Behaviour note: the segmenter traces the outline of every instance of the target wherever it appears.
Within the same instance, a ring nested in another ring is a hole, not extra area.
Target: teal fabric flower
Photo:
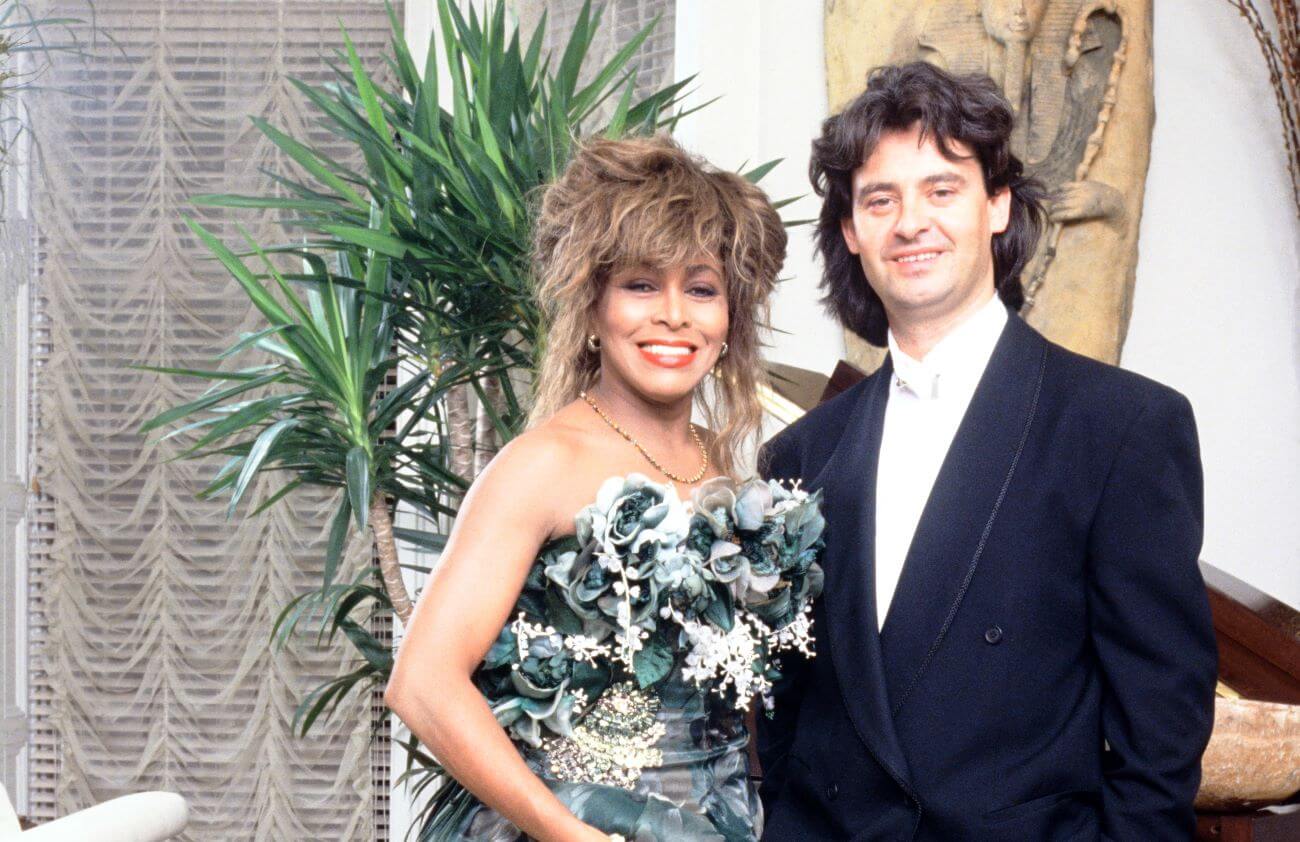
[[[806,648],[809,637],[809,606],[821,592],[822,578],[816,560],[823,547],[819,497],[756,479],[741,484],[721,477],[702,483],[687,504],[670,486],[633,474],[603,482],[595,501],[575,516],[576,536],[547,544],[528,576],[516,606],[516,618],[499,636],[475,677],[501,721],[517,739],[536,747],[548,732],[565,736],[610,683],[622,676],[650,687],[683,670],[695,681],[730,689],[738,706],[748,705],[748,694],[765,688],[774,649],[795,645]],[[755,653],[738,659],[738,651]]]
[[[575,516],[576,535],[545,544],[527,576],[511,618],[473,676],[499,722],[522,748],[524,759],[578,815],[604,830],[637,840],[683,838],[743,842],[762,833],[756,796],[747,776],[743,714],[756,695],[768,701],[778,653],[791,650],[812,654],[811,606],[824,584],[817,560],[824,546],[819,496],[756,479],[741,484],[722,477],[705,482],[684,502],[671,486],[634,474],[605,481],[594,502]],[[661,701],[655,722],[668,728],[661,744],[673,760],[641,769],[633,792],[593,781],[564,783],[548,762],[556,756],[553,738],[573,737],[567,745],[579,744],[588,727],[599,727],[603,714],[589,715],[616,682],[633,684]],[[455,839],[519,840],[522,836],[505,818],[479,804],[468,814]]]

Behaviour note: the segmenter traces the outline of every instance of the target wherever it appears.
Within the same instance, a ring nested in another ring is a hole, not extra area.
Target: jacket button
[[[826,786],[825,792],[827,800],[833,801],[838,797],[838,787],[836,783],[832,782]]]
[[[984,638],[989,645],[996,645],[1002,640],[1003,634],[1002,630],[996,625],[987,629],[984,634]]]

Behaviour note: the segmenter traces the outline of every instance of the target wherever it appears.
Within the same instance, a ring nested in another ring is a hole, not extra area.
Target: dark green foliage
[[[423,71],[417,68],[392,8],[392,52],[385,57],[395,88],[369,73],[345,32],[335,83],[320,88],[294,81],[331,133],[356,147],[361,167],[347,168],[304,139],[291,137],[263,120],[253,121],[298,169],[273,176],[281,192],[271,196],[208,195],[195,198],[202,205],[278,211],[286,224],[286,243],[264,246],[247,239],[237,253],[193,220],[188,225],[238,281],[268,326],[235,342],[222,359],[256,348],[272,360],[236,370],[166,369],[172,374],[205,378],[214,384],[201,398],[156,416],[145,430],[177,426],[163,437],[186,436],[182,459],[221,454],[227,460],[201,494],[227,495],[232,516],[260,473],[283,472],[286,484],[260,504],[263,509],[302,485],[339,489],[338,509],[329,528],[323,586],[292,601],[276,622],[273,639],[284,645],[305,622],[316,627],[320,641],[333,641],[340,630],[360,656],[358,668],[315,689],[300,705],[294,725],[304,733],[351,694],[386,683],[393,656],[370,631],[370,618],[393,608],[375,567],[338,583],[344,551],[353,528],[365,531],[374,495],[418,512],[434,523],[448,524],[473,476],[451,458],[447,396],[457,389],[473,390],[502,441],[512,439],[525,421],[519,385],[527,382],[541,338],[541,314],[529,291],[530,197],[566,165],[576,136],[648,133],[671,126],[685,81],[637,99],[630,61],[654,25],[635,36],[583,86],[577,81],[600,22],[600,13],[585,5],[561,54],[542,55],[543,27],[528,35],[507,29],[504,2],[465,16],[454,2],[438,0],[441,39],[432,39]],[[408,747],[418,788],[441,784],[437,764],[414,744]],[[442,547],[440,533],[400,528],[397,538],[428,550]],[[470,805],[464,790],[443,785],[436,800]],[[301,273],[280,270],[285,255],[301,259]],[[397,367],[413,376],[387,388]],[[605,101],[617,103],[606,121],[598,117]]]

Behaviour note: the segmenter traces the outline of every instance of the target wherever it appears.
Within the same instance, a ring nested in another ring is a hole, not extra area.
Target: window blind
[[[304,639],[277,653],[266,645],[273,620],[290,598],[318,584],[330,499],[295,493],[258,518],[226,520],[223,503],[194,498],[216,465],[168,461],[184,441],[151,446],[137,430],[148,417],[201,393],[204,383],[137,370],[134,366],[207,367],[238,333],[260,326],[244,295],[186,228],[181,215],[191,215],[231,245],[239,242],[238,221],[263,245],[287,239],[273,214],[195,207],[189,197],[210,192],[266,194],[274,173],[290,166],[248,118],[257,115],[297,137],[311,136],[344,162],[355,156],[323,133],[289,77],[320,83],[334,77],[326,61],[341,44],[340,19],[373,72],[382,72],[390,32],[380,0],[95,0],[92,19],[84,4],[47,4],[41,14],[85,18],[78,35],[94,48],[86,59],[59,57],[41,82],[47,92],[32,102],[35,176],[32,199],[39,246],[32,292],[33,442],[39,496],[29,505],[29,790],[31,815],[44,820],[124,793],[155,788],[179,791],[190,801],[189,840],[386,839],[389,752],[371,746],[376,697],[358,697],[302,739],[290,732],[294,706],[316,683],[349,669],[354,655],[345,645],[317,648]],[[268,480],[256,492],[263,497],[277,488]],[[364,547],[354,547],[353,563],[363,563]]]

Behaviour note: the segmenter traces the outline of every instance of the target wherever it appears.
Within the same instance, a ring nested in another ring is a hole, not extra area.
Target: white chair
[[[162,842],[180,833],[188,824],[188,808],[185,799],[176,793],[157,791],[130,794],[107,801],[25,831],[21,831],[15,811],[4,788],[0,784],[0,842],[97,842]]]

